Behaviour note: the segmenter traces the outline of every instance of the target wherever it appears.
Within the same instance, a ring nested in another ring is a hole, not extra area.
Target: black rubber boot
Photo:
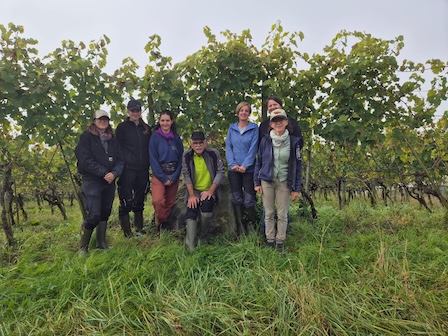
[[[92,234],[93,230],[88,230],[84,228],[84,224],[81,229],[80,243],[79,252],[81,254],[85,254],[88,252],[88,248],[89,244]]]
[[[243,225],[246,232],[246,234],[247,234],[255,230],[255,226],[254,223],[256,223],[256,214],[255,207],[250,207],[252,208],[244,208],[243,217]]]
[[[119,217],[120,224],[125,237],[128,238],[134,237],[130,226],[130,221],[129,214],[126,215],[122,216]]]
[[[161,222],[159,226],[159,234],[162,234],[168,231],[169,231],[170,227],[170,224],[167,222]]]
[[[146,232],[143,228],[143,213],[141,212],[135,212],[134,215],[134,224],[136,231],[137,234],[141,235],[145,235],[146,233]]]
[[[232,202],[232,205],[234,213],[236,228],[236,232],[238,237],[239,236],[246,233],[244,229],[243,222],[243,218],[242,205],[240,204],[233,204]]]
[[[97,241],[96,247],[100,249],[109,249],[105,239],[106,237],[107,221],[100,221],[96,228],[96,243]]]

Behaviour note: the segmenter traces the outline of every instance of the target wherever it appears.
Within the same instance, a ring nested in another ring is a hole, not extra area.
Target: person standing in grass
[[[89,244],[93,230],[96,228],[96,232],[97,248],[104,249],[109,249],[105,239],[106,235],[107,221],[110,215],[115,195],[115,179],[121,175],[124,165],[124,160],[121,155],[120,147],[112,128],[109,123],[110,119],[109,114],[103,110],[97,110],[94,114],[94,120],[87,130],[80,137],[79,142],[75,149],[78,171],[82,176],[82,188],[84,199],[86,214],[81,230],[81,235],[79,253],[87,253]]]
[[[290,200],[293,201],[297,199],[301,186],[302,163],[300,141],[301,139],[291,134],[288,128],[289,121],[286,113],[283,109],[275,109],[270,114],[270,131],[261,140],[254,172],[254,179],[255,191],[262,195],[262,199],[265,215],[265,235],[268,246],[272,247],[276,247],[278,251],[282,252],[284,248],[284,242],[286,238],[287,219]],[[277,210],[277,226],[275,222],[275,210]]]
[[[254,167],[258,144],[258,126],[248,120],[251,113],[251,107],[249,103],[245,102],[240,102],[236,108],[236,113],[238,121],[231,125],[228,131],[226,139],[226,158],[228,166],[228,175],[232,196],[232,205],[234,212],[237,234],[248,234],[252,228],[255,217],[256,194],[254,189],[253,178]]]
[[[190,147],[183,155],[182,167],[182,171],[184,175],[184,181],[186,188],[185,200],[187,204],[186,221],[186,231],[185,244],[192,251],[197,245],[197,236],[202,243],[206,236],[212,219],[214,206],[220,201],[221,197],[220,184],[224,176],[224,166],[220,154],[215,148],[207,148],[204,132],[192,132]],[[200,219],[199,236],[198,233],[198,219]]]
[[[268,134],[271,129],[270,124],[270,120],[269,116],[272,111],[276,109],[284,109],[283,102],[279,97],[275,96],[269,96],[266,101],[266,106],[268,114],[268,118],[262,122],[259,126],[259,145],[264,135]],[[303,146],[303,138],[301,129],[297,121],[289,116],[288,117],[288,129],[291,129],[290,133],[298,138],[299,138],[299,145],[302,150]],[[265,217],[263,212],[261,223],[261,233],[264,234],[265,230]],[[289,222],[289,210],[288,212],[288,224]]]
[[[182,164],[182,158],[184,150],[182,141],[177,134],[174,115],[170,110],[165,110],[160,113],[158,122],[155,128],[155,132],[152,136],[149,145],[149,149],[150,163],[153,175],[152,180],[152,200],[158,225],[159,233],[171,228],[168,220],[175,202],[177,194]]]
[[[142,107],[139,100],[131,99],[127,105],[127,111],[128,117],[116,127],[116,136],[121,148],[125,161],[125,167],[118,181],[119,209],[119,219],[122,230],[125,236],[129,238],[133,236],[130,224],[130,217],[129,213],[133,210],[134,216],[134,226],[137,234],[142,235],[146,233],[143,227],[143,217],[144,203],[146,195],[149,190],[149,159],[148,148],[151,131],[149,126],[142,120]]]

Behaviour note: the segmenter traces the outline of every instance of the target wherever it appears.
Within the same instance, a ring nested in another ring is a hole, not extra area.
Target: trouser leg
[[[275,241],[276,233],[275,223],[274,219],[275,215],[275,188],[274,183],[267,182],[262,180],[261,184],[263,192],[262,195],[263,206],[265,211],[265,234],[267,242],[270,243]]]

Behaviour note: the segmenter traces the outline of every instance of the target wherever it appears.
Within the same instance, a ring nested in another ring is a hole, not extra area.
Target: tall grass
[[[107,251],[95,250],[93,244],[88,257],[77,255],[80,221],[77,210],[70,211],[68,221],[62,222],[58,216],[42,211],[28,221],[14,228],[19,244],[15,249],[8,249],[2,235],[2,266],[0,274],[0,335],[319,335],[445,335],[448,329],[448,231],[443,225],[443,210],[437,210],[431,214],[405,204],[374,208],[362,202],[353,202],[342,212],[329,204],[319,208],[319,217],[314,223],[297,218],[298,209],[291,208],[292,232],[287,238],[285,254],[266,248],[262,239],[256,232],[239,240],[218,237],[209,245],[200,247],[194,252],[187,251],[178,235],[165,235],[160,239],[154,235],[124,239],[113,214],[107,240],[113,247]]]

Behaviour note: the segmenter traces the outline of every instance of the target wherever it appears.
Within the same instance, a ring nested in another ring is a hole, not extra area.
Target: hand
[[[208,191],[204,191],[202,192],[201,192],[200,196],[200,200],[202,201],[211,199],[213,196],[213,194]]]
[[[246,168],[242,166],[239,166],[239,170],[238,171],[242,173],[245,173],[246,172]]]
[[[239,170],[239,166],[237,165],[234,166],[230,169],[233,171],[238,171]]]
[[[194,195],[190,195],[188,199],[187,204],[188,208],[197,208],[197,207],[199,204],[199,199]]]
[[[108,173],[103,177],[106,182],[110,184],[114,181],[115,177],[115,175],[111,172]]]
[[[254,189],[258,194],[262,194],[262,187],[260,186],[255,186]]]
[[[291,193],[291,201],[293,201],[297,199],[298,198],[298,194],[300,193],[293,191]]]
[[[174,183],[170,180],[167,180],[164,184],[166,186],[170,186]]]

